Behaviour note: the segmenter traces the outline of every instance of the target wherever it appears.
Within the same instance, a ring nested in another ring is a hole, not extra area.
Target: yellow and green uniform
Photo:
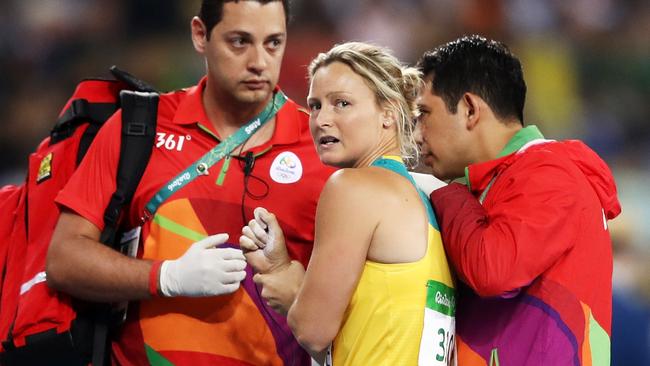
[[[341,328],[332,345],[332,365],[446,365],[453,348],[455,296],[453,279],[444,252],[438,225],[427,197],[420,191],[420,195],[429,215],[427,254],[415,262],[390,264],[366,261],[357,287],[345,312]],[[402,175],[415,185],[400,157],[386,156],[374,162],[373,166],[385,168]]]

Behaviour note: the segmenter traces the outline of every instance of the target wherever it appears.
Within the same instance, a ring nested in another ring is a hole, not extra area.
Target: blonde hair
[[[340,62],[347,65],[357,74],[364,78],[376,97],[376,101],[380,107],[387,105],[397,114],[397,127],[398,143],[402,157],[409,163],[417,161],[418,151],[413,134],[414,130],[414,119],[417,114],[416,98],[422,83],[421,71],[413,67],[408,67],[403,64],[386,48],[362,42],[349,42],[336,45],[326,53],[321,53],[313,59],[309,67],[309,75],[310,81],[318,69],[334,62]]]

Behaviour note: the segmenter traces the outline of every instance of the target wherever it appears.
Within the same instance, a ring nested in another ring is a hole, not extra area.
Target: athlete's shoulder
[[[342,196],[349,195],[353,195],[373,197],[377,194],[387,189],[387,182],[383,172],[373,168],[367,167],[365,168],[347,168],[338,170],[331,175],[326,184],[326,189]]]
[[[373,180],[373,174],[369,174],[368,169],[346,169],[339,169],[331,175],[327,181],[320,195],[318,207],[337,211],[341,217],[353,218],[362,215],[366,217],[376,217],[385,207],[385,202],[384,197],[387,191],[381,187],[381,184]]]

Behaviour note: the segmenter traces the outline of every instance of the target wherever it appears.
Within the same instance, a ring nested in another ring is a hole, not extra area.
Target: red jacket
[[[520,131],[505,148],[501,158],[467,167],[469,187],[454,183],[430,194],[438,218],[447,254],[462,281],[472,289],[461,295],[457,315],[457,330],[459,337],[459,364],[486,364],[490,363],[538,365],[547,364],[562,365],[566,364],[587,365],[596,360],[609,361],[611,322],[611,287],[612,259],[611,244],[606,219],[614,219],[621,211],[612,174],[604,162],[590,149],[578,140],[559,142],[545,140],[534,125]]]

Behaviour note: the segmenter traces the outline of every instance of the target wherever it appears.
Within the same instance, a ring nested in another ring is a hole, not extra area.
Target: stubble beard
[[[232,96],[234,100],[241,104],[246,105],[252,105],[262,103],[268,100],[271,94],[271,90],[265,89],[263,90],[237,90]]]

